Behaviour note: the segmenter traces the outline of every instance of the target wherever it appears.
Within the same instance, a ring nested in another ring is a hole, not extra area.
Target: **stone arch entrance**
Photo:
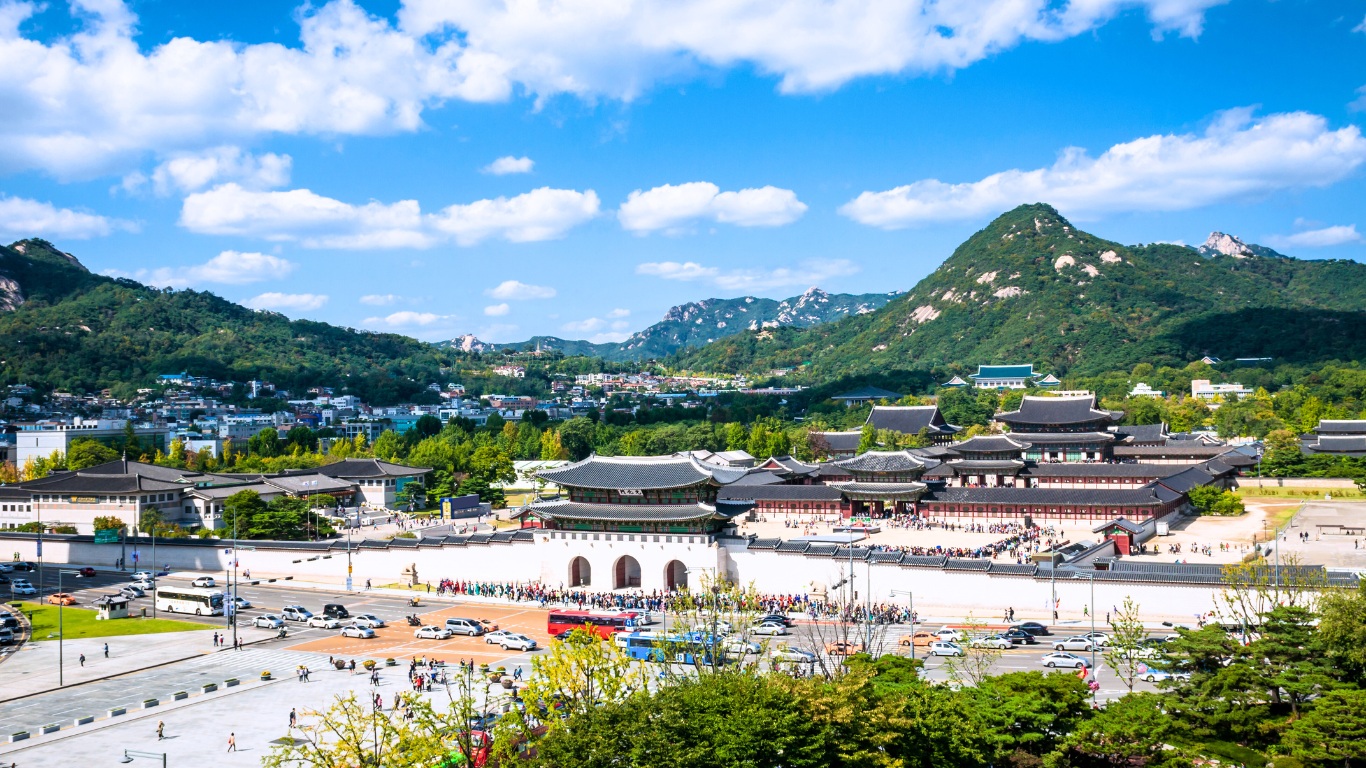
[[[615,562],[613,589],[637,588],[641,587],[641,568],[639,562],[632,556],[624,555]]]
[[[664,571],[664,581],[666,589],[672,590],[677,589],[684,589],[688,586],[686,566],[681,561],[673,560],[666,565]]]
[[[581,556],[576,556],[571,562],[569,566],[569,587],[583,587],[591,585],[591,567],[587,559]]]

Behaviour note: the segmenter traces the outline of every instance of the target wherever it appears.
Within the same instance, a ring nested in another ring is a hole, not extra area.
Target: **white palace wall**
[[[416,564],[419,580],[435,583],[443,578],[508,582],[539,581],[550,586],[568,585],[571,560],[584,556],[592,569],[592,591],[611,591],[614,566],[623,555],[633,557],[640,566],[641,590],[664,590],[670,562],[679,561],[693,583],[714,570],[766,594],[809,593],[838,584],[850,570],[848,560],[746,549],[744,539],[715,541],[702,536],[535,531],[535,541],[436,547],[355,548],[351,554],[354,584],[363,585],[368,578],[375,586],[398,582],[404,568]],[[1052,588],[1048,579],[854,561],[855,588],[861,597],[871,588],[871,602],[906,603],[905,592],[913,592],[918,606],[949,606],[982,619],[993,619],[1009,606],[1022,615],[1046,616]],[[1102,614],[1131,596],[1148,613],[1192,618],[1215,609],[1218,586],[1106,581],[1095,582],[1095,605]],[[239,569],[251,569],[253,579],[291,577],[300,581],[342,584],[346,580],[346,551],[260,548],[239,551]],[[44,562],[111,568],[120,554],[120,545],[44,538]],[[221,541],[217,547],[157,545],[156,562],[174,569],[215,573],[231,565],[229,550]],[[1062,613],[1075,614],[1092,601],[1090,579],[1061,579],[1055,583]],[[0,559],[37,560],[36,540],[6,536],[0,538]],[[143,568],[152,564],[151,547],[141,542],[136,548]],[[129,570],[133,570],[132,544],[125,549]]]

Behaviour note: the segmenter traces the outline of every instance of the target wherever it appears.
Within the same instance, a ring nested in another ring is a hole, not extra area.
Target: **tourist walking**
[[[84,666],[86,659],[85,655],[83,653],[79,655],[79,664],[82,668]]]
[[[295,708],[291,708],[289,715],[289,728],[294,728],[297,723],[297,712]]]
[[[164,721],[159,720],[157,724],[156,730],[158,741],[164,740]]]
[[[231,732],[228,739],[228,743],[227,752],[235,752],[237,749],[235,738],[235,732]]]
[[[109,647],[108,643],[104,643],[103,648],[103,653],[105,658],[109,658]]]

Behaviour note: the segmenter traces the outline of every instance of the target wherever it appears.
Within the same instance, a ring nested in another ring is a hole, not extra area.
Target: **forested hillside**
[[[875,312],[808,329],[768,329],[740,334],[679,354],[674,362],[687,369],[723,371],[805,366],[803,377],[816,380],[880,370],[944,368],[970,370],[983,363],[1035,362],[1058,374],[1086,374],[1128,369],[1139,362],[1182,364],[1209,354],[1223,358],[1272,357],[1289,362],[1366,359],[1366,265],[1348,261],[1302,261],[1261,249],[1231,255],[1166,244],[1127,247],[1078,230],[1049,206],[1035,203],[1005,213],[964,243],[936,270],[903,296]]]

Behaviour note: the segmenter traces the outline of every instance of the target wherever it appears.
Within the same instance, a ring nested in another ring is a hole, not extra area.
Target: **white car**
[[[341,620],[332,617],[320,616],[314,616],[309,618],[306,622],[308,626],[313,627],[327,629],[336,629],[342,626]]]
[[[726,649],[727,653],[733,655],[740,656],[748,654],[758,654],[763,650],[759,644],[752,641],[740,640],[733,640],[728,642]]]
[[[952,642],[938,641],[929,643],[928,651],[930,656],[947,656],[960,657],[964,655],[964,650],[958,645]]]
[[[0,562],[0,573],[9,573],[13,571],[13,566],[8,563],[4,562]]]
[[[386,621],[372,614],[359,614],[353,617],[355,623],[361,626],[367,626],[371,628],[382,628],[387,626]]]
[[[149,579],[142,579],[131,582],[131,585],[146,592],[150,592],[155,588],[153,582]]]
[[[306,622],[313,617],[312,613],[303,607],[298,605],[291,605],[283,607],[282,614],[283,619],[302,623]]]
[[[1087,652],[1091,651],[1093,646],[1092,642],[1088,637],[1082,636],[1074,636],[1061,640],[1055,641],[1051,644],[1055,651],[1080,651]]]
[[[780,636],[789,634],[788,628],[783,625],[778,623],[770,622],[752,626],[749,630],[750,634],[754,635],[773,636]]]
[[[343,628],[341,634],[344,637],[367,639],[377,637],[372,628],[354,625],[350,625]]]
[[[15,579],[12,584],[11,589],[14,594],[21,595],[37,595],[37,589],[30,583],[23,580]]]
[[[1012,648],[1014,644],[1011,640],[1000,635],[993,634],[976,638],[971,641],[971,647],[992,648],[1000,650],[1006,650]]]
[[[119,593],[122,596],[131,599],[144,597],[146,593],[144,590],[131,584],[120,588]]]
[[[807,651],[799,649],[787,647],[774,648],[769,654],[774,662],[787,662],[794,663],[811,664],[816,661],[815,655]]]
[[[1092,641],[1097,647],[1106,647],[1110,645],[1112,639],[1106,633],[1097,631],[1098,632],[1093,632],[1085,633],[1085,637]]]
[[[508,650],[514,648],[523,651],[531,651],[537,649],[537,644],[535,640],[524,635],[518,634],[508,634],[498,643],[503,650]]]
[[[961,630],[953,629],[945,627],[934,633],[941,641],[953,643],[966,639],[966,633]]]
[[[1081,657],[1071,653],[1061,652],[1053,652],[1043,656],[1040,663],[1044,666],[1049,668],[1064,667],[1069,667],[1081,669],[1088,667],[1087,661]]]
[[[194,579],[191,583],[193,587],[200,588],[213,588],[216,584],[214,577],[202,576]]]
[[[1166,670],[1151,667],[1147,667],[1146,670],[1139,674],[1139,678],[1150,683],[1162,682],[1168,680],[1190,680],[1190,674],[1182,672],[1170,672]]]
[[[143,570],[145,571],[137,571],[131,574],[130,579],[132,581],[151,580],[153,576],[152,572]]]
[[[429,625],[418,628],[414,633],[414,637],[418,639],[445,640],[451,638],[453,634],[450,630],[438,625]]]
[[[495,631],[486,633],[484,636],[486,644],[498,644],[506,637],[515,634],[507,630],[497,630]],[[625,633],[617,633],[623,637]]]
[[[277,629],[284,627],[284,622],[279,616],[272,614],[264,614],[253,619],[253,625],[258,628]]]

